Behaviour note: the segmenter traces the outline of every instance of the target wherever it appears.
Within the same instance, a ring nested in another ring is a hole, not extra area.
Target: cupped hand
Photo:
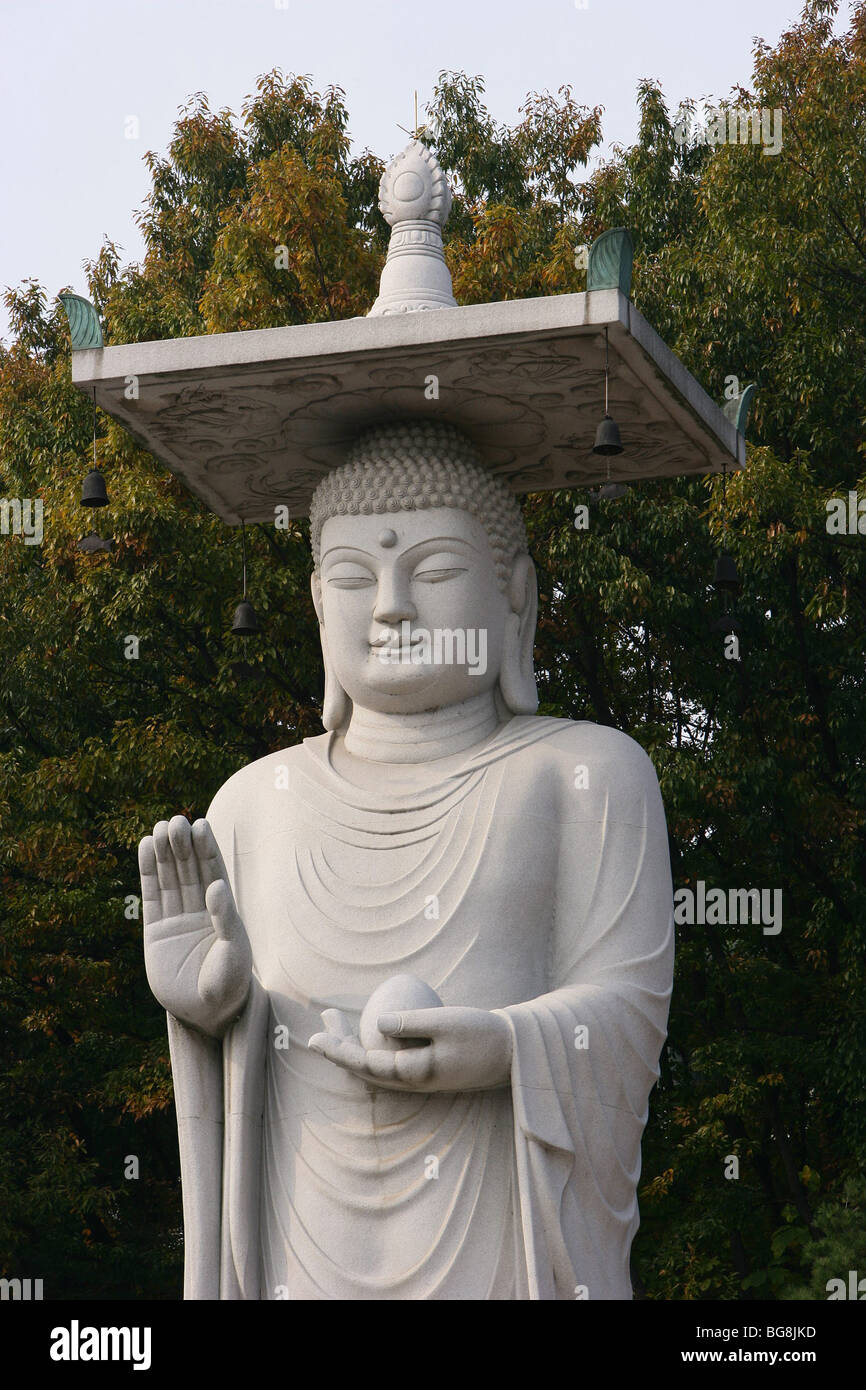
[[[310,1037],[308,1047],[369,1083],[393,1090],[424,1093],[455,1092],[490,1089],[506,1084],[510,1076],[512,1041],[511,1027],[502,1015],[479,1009],[447,1006],[381,1015],[378,1020],[379,1031],[387,1037],[428,1040],[425,1044],[403,1047],[394,1050],[365,1050],[342,1010],[332,1008],[321,1013],[327,1030]]]

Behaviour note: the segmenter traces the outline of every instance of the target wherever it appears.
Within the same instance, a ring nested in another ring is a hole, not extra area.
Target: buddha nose
[[[376,604],[373,614],[373,619],[376,623],[393,625],[405,621],[413,622],[417,617],[417,610],[412,601],[407,580],[393,571],[384,569],[380,575]]]

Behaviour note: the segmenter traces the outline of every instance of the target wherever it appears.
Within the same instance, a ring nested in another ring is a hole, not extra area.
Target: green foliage
[[[772,157],[756,145],[678,146],[660,92],[644,85],[640,142],[594,174],[585,203],[587,236],[620,221],[635,229],[635,302],[711,394],[721,400],[727,377],[758,383],[747,470],[727,481],[727,537],[745,583],[739,609],[743,663],[726,663],[709,622],[719,606],[706,592],[712,560],[706,537],[723,544],[722,483],[657,483],[633,489],[626,502],[604,504],[589,546],[563,542],[551,566],[552,618],[570,665],[575,635],[586,684],[585,714],[633,729],[657,762],[668,812],[675,884],[781,887],[785,920],[780,936],[763,938],[758,927],[682,927],[671,1026],[644,1150],[644,1224],[635,1246],[636,1268],[649,1297],[778,1297],[816,1258],[815,1174],[820,1172],[829,1202],[862,1166],[866,1136],[866,1037],[863,1030],[864,884],[863,638],[866,604],[863,538],[827,535],[825,501],[864,486],[866,391],[863,317],[866,76],[866,6],[856,7],[850,34],[834,39],[831,6],[811,6],[773,52],[758,44],[753,91],[738,90],[733,105],[782,109],[783,149]],[[842,1246],[857,1243],[843,1209],[838,1224]],[[727,1154],[740,1157],[739,1179],[722,1178]],[[557,664],[554,705],[565,699]],[[819,1278],[811,1296],[826,1296]]]
[[[840,1191],[817,1207],[814,1220],[814,1235],[796,1225],[784,1228],[773,1238],[773,1253],[778,1254],[793,1243],[801,1246],[800,1266],[808,1282],[794,1284],[788,1271],[780,1296],[789,1300],[827,1299],[831,1280],[842,1280],[846,1288],[846,1297],[850,1295],[849,1273],[854,1271],[857,1284],[866,1277],[866,1180],[860,1175],[846,1179]],[[794,1231],[786,1242],[786,1231]]]
[[[720,480],[661,479],[594,507],[589,531],[574,530],[575,491],[528,498],[524,506],[542,591],[536,660],[544,712],[613,724],[634,734],[654,757],[666,803],[675,884],[783,888],[782,933],[763,937],[760,927],[681,927],[670,1033],[644,1144],[641,1229],[634,1247],[635,1288],[647,1298],[825,1297],[826,1280],[865,1266],[860,1179],[866,1147],[864,665],[865,571],[863,538],[827,535],[824,501],[866,484],[864,341],[866,5],[855,6],[849,35],[833,37],[831,5],[815,4],[773,50],[757,47],[753,89],[735,102],[782,108],[784,148],[680,146],[658,86],[641,84],[639,141],[578,182],[600,130],[600,111],[577,106],[569,89],[529,97],[513,130],[498,125],[484,108],[481,79],[442,73],[425,130],[456,190],[445,246],[458,300],[474,302],[582,289],[572,250],[614,224],[633,229],[637,305],[717,400],[728,376],[759,383],[746,471],[728,479],[725,524]],[[113,502],[99,521],[114,541],[111,555],[83,556],[78,492],[92,451],[90,404],[70,385],[67,335],[60,307],[33,280],[7,294],[14,342],[0,351],[0,493],[44,500],[45,543],[0,536],[0,1191],[0,1274],[44,1278],[47,1297],[177,1297],[181,1266],[178,1166],[164,1018],[146,988],[138,923],[126,906],[138,890],[134,845],[165,814],[203,815],[217,786],[249,760],[319,731],[321,675],[305,527],[249,529],[251,584],[266,630],[246,654],[226,632],[241,583],[237,539],[112,422],[98,415],[97,452]],[[180,118],[165,158],[151,153],[143,264],[124,266],[109,240],[86,268],[110,343],[351,317],[371,307],[388,238],[376,201],[381,162],[369,152],[351,157],[342,91],[276,72],[261,78],[239,121],[198,94]],[[740,663],[726,661],[709,577],[725,529],[742,575]],[[141,1178],[123,1177],[128,1154],[140,1156]],[[139,636],[139,659],[125,659],[126,636]],[[729,1154],[739,1159],[739,1178],[725,1178]]]

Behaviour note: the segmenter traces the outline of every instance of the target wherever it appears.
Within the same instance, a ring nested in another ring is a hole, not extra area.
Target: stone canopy
[[[226,523],[273,521],[276,506],[288,506],[290,516],[304,516],[320,478],[343,462],[350,443],[364,427],[400,420],[445,421],[462,429],[477,447],[485,464],[517,493],[733,470],[745,463],[745,437],[668,348],[616,283],[584,292],[453,308],[440,234],[451,198],[434,157],[414,141],[384,175],[379,203],[393,230],[379,298],[370,316],[339,321],[107,347],[83,346],[73,353],[72,379]],[[605,329],[609,348],[609,411],[620,427],[624,453],[608,459],[591,452],[604,406]],[[410,199],[400,211],[401,187]]]

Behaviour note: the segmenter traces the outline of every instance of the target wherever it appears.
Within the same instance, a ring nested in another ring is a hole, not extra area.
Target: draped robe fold
[[[422,786],[397,792],[390,768],[375,792],[350,783],[332,764],[333,733],[259,760],[224,784],[208,813],[252,947],[254,980],[245,1007],[222,1041],[212,1040],[168,1016],[180,1140],[186,1252],[186,1299],[630,1299],[629,1251],[638,1222],[640,1143],[666,1028],[673,964],[672,891],[664,815],[654,769],[642,749],[622,733],[592,724],[528,716],[512,718],[443,775],[428,763]],[[368,1084],[305,1047],[325,1008],[340,1007],[355,1025],[373,988],[406,971],[423,978],[447,1004],[495,1010],[508,1020],[514,1041],[510,1086],[458,1094],[401,1094]]]

